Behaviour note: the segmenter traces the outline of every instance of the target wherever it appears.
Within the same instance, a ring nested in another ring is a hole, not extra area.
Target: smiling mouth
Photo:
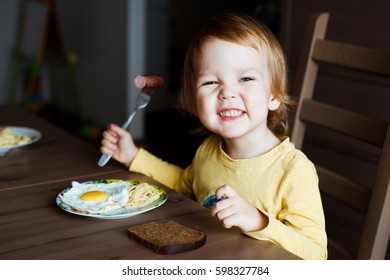
[[[222,117],[227,118],[231,118],[238,117],[244,114],[244,112],[240,110],[227,110],[219,112],[219,115]]]

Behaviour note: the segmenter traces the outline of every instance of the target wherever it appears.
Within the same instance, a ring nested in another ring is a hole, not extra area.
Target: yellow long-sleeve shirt
[[[325,223],[318,183],[318,178],[314,166],[301,151],[297,150],[287,137],[276,147],[263,155],[247,159],[232,159],[222,150],[222,138],[215,136],[211,136],[204,141],[197,151],[191,165],[185,169],[168,163],[141,149],[131,165],[130,170],[147,175],[175,190],[203,204],[204,200],[215,192],[217,188],[224,184],[228,184],[234,188],[237,193],[246,198],[249,202],[269,217],[269,225],[261,231],[244,233],[249,236],[261,240],[268,240],[280,246],[304,259],[327,259],[327,239],[325,229]]]

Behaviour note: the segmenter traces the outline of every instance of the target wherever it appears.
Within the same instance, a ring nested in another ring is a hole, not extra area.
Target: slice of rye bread
[[[158,254],[171,254],[183,252],[199,248],[205,244],[207,236],[201,231],[192,229],[172,221],[168,221],[167,223],[158,224],[154,222],[151,222],[134,226],[128,228],[128,234],[130,238],[142,244]]]

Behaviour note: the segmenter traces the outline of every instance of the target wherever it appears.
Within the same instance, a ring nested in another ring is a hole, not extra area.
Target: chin
[[[232,139],[239,138],[245,135],[245,133],[237,131],[225,130],[223,131],[218,133],[219,135],[225,139]]]
[[[228,126],[224,125],[226,126],[212,126],[206,127],[209,131],[222,137],[226,139],[230,139],[239,138],[243,136],[248,133],[248,130],[242,125],[236,125]]]

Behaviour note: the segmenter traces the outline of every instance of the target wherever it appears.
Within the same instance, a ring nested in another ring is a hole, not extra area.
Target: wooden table
[[[144,175],[130,172],[114,162],[103,168],[97,167],[98,151],[93,147],[42,120],[19,109],[15,110],[5,107],[18,121],[8,125],[21,125],[38,129],[43,133],[44,139],[29,148],[24,148],[13,152],[0,160],[0,259],[6,260],[55,259],[139,259],[184,259],[298,259],[295,255],[269,242],[259,241],[246,236],[237,229],[224,229],[218,221],[210,215],[209,210],[180,194],[173,191]],[[74,215],[64,211],[56,205],[56,197],[64,189],[70,186],[72,180],[84,181],[107,178],[130,179],[153,183],[165,189],[169,195],[167,201],[158,208],[142,214],[122,219],[106,220]],[[173,220],[184,225],[204,231],[207,236],[207,243],[201,248],[188,252],[171,255],[159,255],[127,237],[127,228],[133,225],[153,221],[159,223]],[[0,107],[0,120],[4,125],[4,107]],[[25,115],[30,118],[23,122]]]
[[[98,150],[88,143],[80,140],[62,129],[51,124],[34,114],[26,111],[19,107],[15,106],[0,106],[0,126],[20,126],[32,128],[41,132],[42,136],[40,141],[31,145],[10,151],[6,156],[0,158],[0,190],[32,186],[46,182],[57,182],[71,177],[81,179],[86,176],[95,174],[97,175],[107,173],[107,175],[118,170],[119,164],[112,161],[103,169],[97,165],[100,154]]]

